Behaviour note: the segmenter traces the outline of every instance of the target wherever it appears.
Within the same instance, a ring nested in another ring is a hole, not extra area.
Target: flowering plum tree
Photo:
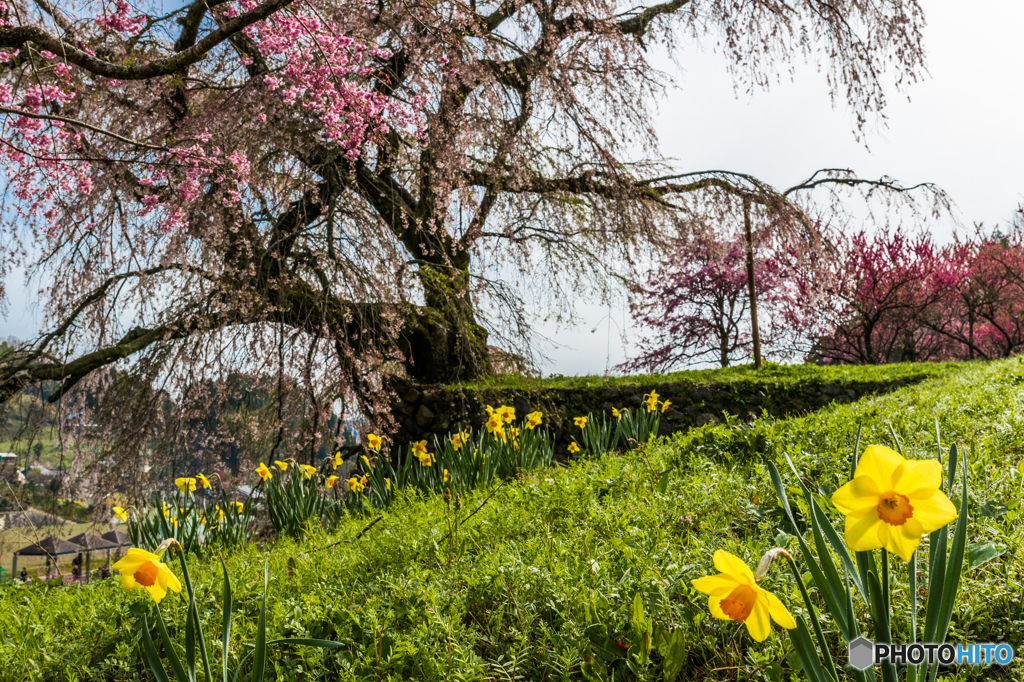
[[[739,358],[751,356],[753,340],[750,318],[746,247],[744,238],[721,239],[707,233],[699,233],[687,242],[682,242],[666,261],[648,277],[647,286],[640,291],[633,308],[636,321],[653,332],[640,341],[640,354],[619,368],[628,371],[665,371],[677,366],[700,362],[717,361],[723,368]],[[760,259],[755,264],[755,280],[762,309],[771,312],[777,296],[785,291],[780,285],[777,263]],[[768,326],[769,333],[761,338],[769,347],[773,340],[772,327]]]
[[[4,278],[26,269],[37,277],[46,330],[6,358],[0,370],[0,398],[7,399],[35,382],[57,382],[48,399],[55,401],[116,363],[127,364],[184,401],[189,383],[204,374],[271,369],[299,377],[313,409],[325,411],[352,391],[371,407],[382,373],[404,372],[424,382],[474,378],[489,371],[488,338],[522,339],[528,317],[521,298],[525,283],[556,311],[565,311],[573,293],[608,290],[611,274],[632,278],[647,255],[670,245],[679,209],[689,210],[686,197],[742,196],[761,208],[770,225],[809,224],[791,197],[739,173],[672,173],[659,158],[648,107],[668,79],[647,61],[647,45],[660,40],[671,50],[682,35],[719,37],[738,82],[763,86],[796,55],[815,54],[862,124],[886,104],[879,73],[895,73],[898,86],[922,72],[922,10],[916,0],[882,3],[865,0],[800,0],[782,7],[768,0],[675,0],[629,7],[601,0],[369,1],[361,0],[194,0],[165,12],[160,2],[5,0],[0,5],[0,143],[7,184],[0,262]],[[829,173],[800,188],[856,183],[848,173]]]

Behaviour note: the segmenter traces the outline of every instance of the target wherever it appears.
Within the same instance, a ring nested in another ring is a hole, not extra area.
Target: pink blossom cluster
[[[417,119],[415,107],[405,107],[391,101],[382,94],[363,87],[358,80],[374,72],[365,62],[371,57],[386,59],[391,55],[387,52],[361,44],[344,35],[338,25],[324,22],[315,16],[276,15],[247,29],[248,36],[255,40],[263,58],[276,64],[273,73],[263,78],[267,91],[278,92],[286,104],[300,106],[313,112],[324,125],[323,136],[344,149],[348,160],[358,160],[365,142],[385,135],[389,131],[388,117],[392,117],[398,125],[415,125]],[[250,0],[238,4],[240,11],[246,11],[257,3]]]
[[[370,59],[388,59],[388,52],[362,45],[342,34],[339,26],[323,21],[313,12],[294,11],[288,14],[278,13],[246,30],[271,70],[261,83],[286,106],[301,107],[322,123],[323,138],[343,149],[346,159],[358,160],[365,145],[389,132],[389,123],[415,128],[419,123],[416,99],[411,106],[396,104],[364,85],[373,71],[367,64]],[[7,114],[0,154],[23,218],[41,218],[45,235],[51,240],[61,233],[58,224],[81,225],[81,216],[69,216],[66,209],[94,192],[94,165],[86,158],[104,154],[112,138],[48,116],[77,109],[74,105],[87,106],[86,100],[79,101],[79,90],[93,79],[80,80],[77,70],[45,50],[38,54],[47,62],[44,81],[8,79],[0,83],[0,104],[35,116]],[[230,148],[236,140],[193,130],[203,125],[199,118],[182,122],[183,139],[156,140],[167,145],[165,149],[149,147],[141,151],[115,142],[125,155],[126,171],[138,185],[138,218],[150,216],[167,232],[187,225],[190,207],[212,194],[227,206],[239,204],[253,178],[250,161],[242,150]],[[92,23],[101,31],[135,35],[146,24],[146,16],[134,14],[126,1],[118,0],[109,14],[97,16]],[[244,64],[253,61],[228,50],[210,65],[211,73],[226,73],[224,61],[233,58]],[[224,9],[224,16],[236,15],[258,5],[252,0],[243,0]],[[104,78],[101,86],[108,91],[135,86]],[[262,111],[245,124],[250,127],[267,124],[268,118]],[[17,57],[18,50],[0,53],[0,62]],[[97,36],[110,49],[111,35]],[[93,55],[86,41],[80,46]],[[219,122],[210,123],[218,131]]]
[[[135,35],[144,27],[147,21],[147,15],[133,14],[132,9],[125,0],[116,0],[113,13],[97,16],[95,20],[96,25],[103,30],[124,33],[128,35]]]

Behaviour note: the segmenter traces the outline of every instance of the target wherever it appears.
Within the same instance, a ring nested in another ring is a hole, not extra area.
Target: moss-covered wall
[[[744,419],[754,419],[764,412],[777,417],[804,413],[825,407],[832,403],[847,403],[868,395],[887,392],[934,375],[934,371],[922,369],[921,373],[901,372],[888,377],[859,381],[846,376],[840,379],[813,376],[805,380],[759,380],[755,377],[748,380],[717,383],[713,381],[664,383],[660,382],[617,383],[603,387],[569,388],[544,387],[528,388],[451,387],[440,385],[417,385],[401,379],[394,384],[396,399],[391,408],[399,429],[393,434],[396,444],[442,436],[454,431],[459,423],[480,429],[486,418],[485,405],[497,406],[505,404],[514,406],[518,419],[535,410],[542,411],[555,436],[557,453],[571,441],[572,418],[622,407],[639,408],[652,389],[658,392],[660,399],[671,403],[661,420],[661,435],[695,426],[721,421],[726,413]]]

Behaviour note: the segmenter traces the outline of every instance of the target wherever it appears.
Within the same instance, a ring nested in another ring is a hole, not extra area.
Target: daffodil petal
[[[166,596],[167,590],[165,581],[162,581],[160,575],[158,574],[157,578],[152,586],[145,587],[149,592],[156,603],[158,603]],[[160,583],[164,582],[164,584]]]
[[[885,524],[878,517],[877,510],[872,510],[862,517],[852,516],[846,516],[845,523],[845,535],[847,543],[853,551],[868,551],[881,548],[885,544],[879,541],[878,526]]]
[[[922,525],[924,533],[930,533],[948,524],[957,518],[957,511],[954,505],[943,492],[936,490],[933,496],[928,499],[913,499],[911,503],[913,508],[913,518],[918,520]]]
[[[905,460],[902,471],[896,471],[901,475],[894,483],[893,489],[897,492],[912,498],[919,497],[928,497],[938,489],[941,483],[941,464],[936,460]]]
[[[749,568],[742,560],[730,553],[723,550],[717,550],[712,558],[715,566],[721,573],[736,576],[746,576],[753,580],[753,573]]]
[[[769,635],[771,631],[769,613],[769,608],[766,602],[759,598],[755,603],[751,612],[745,621],[750,636],[757,642],[763,642]]]
[[[909,562],[914,552],[920,544],[921,540],[921,535],[915,535],[909,538],[900,527],[894,527],[889,529],[887,541],[885,544],[885,549],[898,556],[905,562]]]
[[[135,581],[133,573],[122,573],[121,577],[122,583],[122,587],[126,589],[135,589],[139,587],[139,584]]]
[[[797,626],[795,620],[784,604],[771,592],[765,591],[769,613],[772,619],[781,626],[786,629],[793,629]]]
[[[709,611],[715,619],[726,620],[732,620],[721,608],[720,603],[723,597],[719,596],[709,596]]]
[[[896,452],[884,446],[873,445],[866,448],[859,460],[854,473],[854,478],[866,475],[873,479],[880,490],[885,491],[892,488],[892,475],[898,466],[903,462],[903,458]]]
[[[738,582],[734,577],[724,574],[707,576],[690,581],[694,588],[703,593],[714,596],[724,597],[735,588]]]
[[[831,501],[842,514],[859,516],[871,509],[877,507],[881,492],[872,477],[864,475],[856,477],[834,492]]]
[[[181,593],[182,586],[179,580],[173,572],[168,568],[162,565],[161,568],[161,572],[166,574],[166,586],[173,591],[177,593]]]

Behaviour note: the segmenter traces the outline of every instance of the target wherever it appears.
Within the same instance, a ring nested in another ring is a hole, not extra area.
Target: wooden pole
[[[744,217],[744,226],[746,253],[746,263],[748,286],[748,291],[752,330],[754,369],[760,369],[762,364],[760,339],[757,309],[757,300],[751,218],[750,212],[751,208],[751,201],[745,197],[743,201]]]

